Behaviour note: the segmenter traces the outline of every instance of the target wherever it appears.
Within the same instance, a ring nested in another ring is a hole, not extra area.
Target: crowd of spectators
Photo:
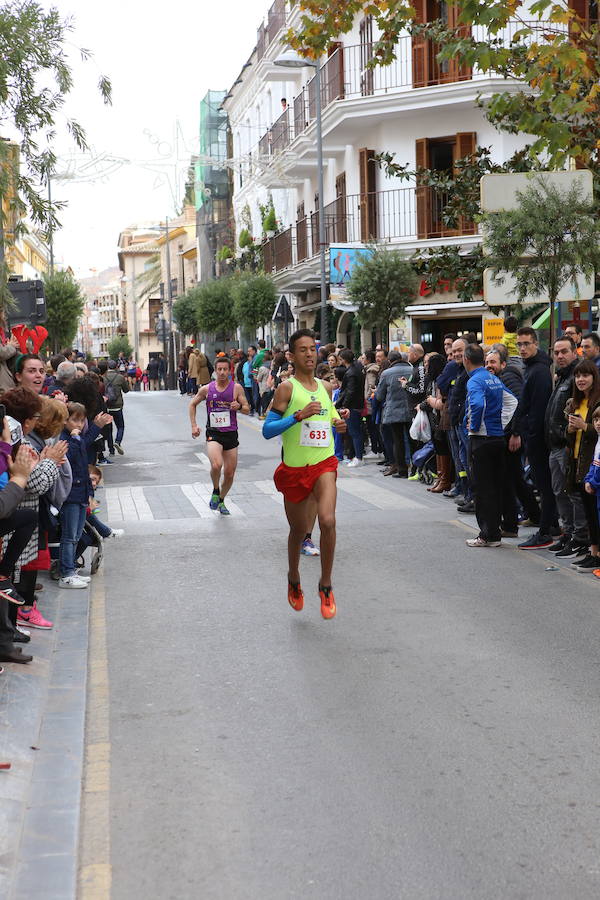
[[[356,356],[351,349],[330,344],[320,347],[317,376],[332,383],[336,405],[350,410],[347,435],[336,437],[336,454],[341,463],[353,469],[375,460],[383,476],[423,482],[431,493],[456,503],[459,514],[475,515],[480,533],[466,543],[471,547],[498,547],[503,538],[518,538],[520,526],[534,526],[535,531],[517,545],[524,550],[545,549],[600,577],[600,538],[595,488],[600,484],[600,337],[594,332],[584,334],[579,324],[570,325],[555,341],[551,356],[540,347],[536,330],[507,317],[502,342],[484,347],[473,333],[445,335],[438,352],[425,353],[421,344],[411,344],[405,353],[380,346]],[[245,350],[228,349],[232,375],[244,388],[252,413],[264,418],[277,384],[293,372],[288,352],[281,345],[268,350],[263,340]],[[203,376],[208,382],[212,373],[205,368]]]
[[[60,589],[86,589],[92,576],[82,574],[85,549],[96,547],[95,560],[100,561],[102,540],[123,535],[123,531],[110,528],[100,520],[95,493],[104,481],[101,466],[110,465],[115,454],[124,455],[124,395],[131,389],[126,370],[121,372],[119,360],[82,362],[70,348],[46,360],[37,354],[20,354],[16,352],[0,353],[0,430],[0,536],[2,543],[0,563],[0,663],[28,664],[34,657],[22,647],[31,641],[33,630],[50,630],[54,625],[42,613],[45,584],[39,580],[40,572],[49,571]],[[3,348],[15,346],[11,340]],[[91,572],[96,571],[92,559]]]

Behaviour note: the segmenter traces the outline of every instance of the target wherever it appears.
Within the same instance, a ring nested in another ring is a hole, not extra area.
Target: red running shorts
[[[308,465],[301,467],[291,467],[282,462],[274,472],[274,482],[277,490],[283,494],[286,500],[295,503],[299,503],[306,499],[312,491],[317,480],[324,472],[335,472],[337,478],[338,461],[337,457],[333,455],[315,465]]]

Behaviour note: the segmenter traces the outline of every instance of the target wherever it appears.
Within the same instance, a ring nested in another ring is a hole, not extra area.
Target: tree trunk
[[[552,370],[554,373],[554,365],[553,348],[556,336],[555,331],[555,319],[556,299],[556,295],[552,294],[549,301],[550,311],[549,341],[549,354],[552,361]]]

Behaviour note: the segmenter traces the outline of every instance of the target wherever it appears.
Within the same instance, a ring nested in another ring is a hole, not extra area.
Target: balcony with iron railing
[[[257,42],[256,46],[257,60],[260,61],[265,55],[269,47],[275,40],[279,32],[286,25],[286,17],[285,0],[274,0],[274,1],[268,12],[266,22],[260,25],[257,31]]]
[[[396,48],[396,57],[390,65],[371,68],[368,63],[374,59],[374,43],[343,46],[335,50],[321,67],[321,101],[324,112],[334,101],[357,100],[368,97],[382,97],[395,92],[434,87],[467,81],[477,83],[497,76],[493,71],[485,73],[447,61],[437,61],[438,46],[424,38],[417,41],[407,35],[399,39]],[[293,105],[284,112],[260,139],[257,153],[265,159],[289,147],[292,142],[306,131],[316,117],[316,76],[313,76],[293,100]],[[479,25],[471,31],[477,41],[497,40],[504,46],[509,46],[517,32],[528,26],[532,28],[532,33],[523,39],[525,44],[545,40],[544,35],[563,31],[568,26],[530,22],[511,22],[495,36]]]
[[[416,186],[369,193],[341,196],[324,207],[325,245],[354,245],[374,242],[399,243],[430,239],[468,236],[476,234],[476,227],[473,222],[462,220],[452,227],[444,222],[444,211],[448,203],[448,193],[429,187]],[[319,212],[314,212],[262,244],[265,272],[278,272],[317,256],[319,252]]]

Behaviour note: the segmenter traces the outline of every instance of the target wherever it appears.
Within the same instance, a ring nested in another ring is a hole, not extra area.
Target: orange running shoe
[[[598,568],[593,570],[593,575],[598,578],[600,578],[600,568]]]
[[[319,594],[321,602],[321,612],[324,619],[333,619],[336,615],[336,606],[334,594],[331,586],[325,587],[319,584]]]
[[[304,604],[304,595],[300,583],[293,584],[288,581],[288,604],[296,611],[302,611]]]

